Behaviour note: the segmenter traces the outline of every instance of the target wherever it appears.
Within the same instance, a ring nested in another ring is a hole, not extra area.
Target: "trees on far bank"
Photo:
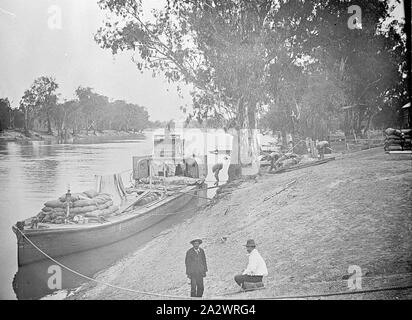
[[[7,129],[22,128],[28,136],[30,130],[46,130],[48,135],[55,133],[59,136],[74,135],[83,131],[87,133],[92,130],[95,135],[96,131],[111,130],[141,132],[144,128],[155,127],[159,122],[151,123],[149,119],[149,115],[145,107],[122,100],[110,100],[107,96],[94,92],[93,88],[79,86],[75,91],[75,99],[60,101],[57,93],[58,83],[51,77],[42,76],[34,80],[33,84],[24,92],[18,108],[13,109],[7,98],[0,98],[0,129]]]
[[[52,134],[52,128],[51,117],[57,103],[57,97],[56,92],[58,85],[54,78],[43,76],[36,79],[28,90],[26,90],[20,103],[20,106],[25,115],[24,129],[27,134],[32,125],[32,121],[36,119],[40,121],[40,123],[45,123],[47,127],[47,134]]]

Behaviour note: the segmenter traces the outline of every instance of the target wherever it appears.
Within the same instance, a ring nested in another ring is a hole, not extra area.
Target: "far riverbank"
[[[113,140],[136,139],[141,139],[145,137],[144,132],[123,131],[111,130],[95,131],[97,132],[90,131],[86,134],[85,130],[75,135],[68,134],[66,139],[62,139],[56,134],[51,135],[41,131],[29,131],[29,135],[25,135],[22,130],[15,129],[13,130],[5,130],[0,133],[0,142],[4,141],[6,142],[11,141],[18,142],[43,141],[47,141],[53,143],[90,143],[96,140]]]

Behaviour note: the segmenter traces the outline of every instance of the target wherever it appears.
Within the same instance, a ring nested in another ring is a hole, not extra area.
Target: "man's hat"
[[[193,242],[199,242],[199,244],[202,244],[202,240],[200,238],[196,238],[192,240],[191,239],[190,243],[193,244]]]
[[[252,239],[248,239],[246,245],[244,246],[249,247],[256,247],[255,241]]]

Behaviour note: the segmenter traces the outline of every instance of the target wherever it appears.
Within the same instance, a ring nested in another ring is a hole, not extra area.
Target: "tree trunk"
[[[10,109],[10,114],[9,119],[10,129],[14,129],[15,127],[15,121],[14,123],[15,117],[15,113],[14,111]]]
[[[26,106],[24,109],[24,134],[27,136],[29,136],[29,122],[28,109]]]
[[[52,135],[53,133],[52,131],[50,117],[48,113],[47,116],[47,127],[48,129],[47,134]]]

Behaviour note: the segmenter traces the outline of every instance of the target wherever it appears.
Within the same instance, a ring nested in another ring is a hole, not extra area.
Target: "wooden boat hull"
[[[131,213],[124,219],[108,223],[101,224],[86,228],[53,229],[35,230],[24,230],[25,236],[49,256],[53,258],[104,246],[127,238],[136,234],[167,218],[172,213],[176,213],[190,202],[197,199],[193,195],[203,191],[197,187],[193,187],[192,193],[188,194],[180,193],[164,199],[145,210],[137,214]],[[16,234],[18,247],[18,265],[21,266],[48,258],[34,247],[16,230],[16,226],[13,226],[13,230]]]

